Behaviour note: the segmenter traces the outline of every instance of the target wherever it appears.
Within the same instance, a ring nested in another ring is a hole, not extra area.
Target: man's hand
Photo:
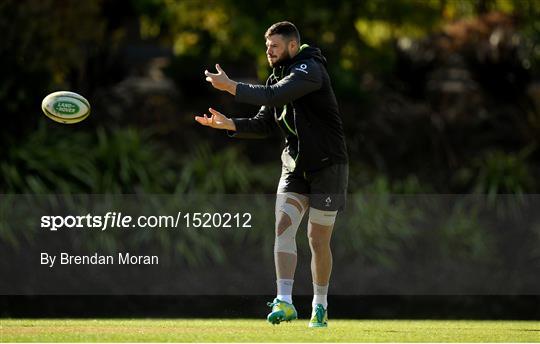
[[[226,91],[232,94],[232,95],[236,95],[236,90],[237,82],[231,80],[217,63],[215,66],[218,73],[211,73],[207,70],[205,70],[206,80],[211,83],[213,87],[217,89],[222,91]]]
[[[209,112],[212,114],[209,118],[205,113],[202,118],[201,116],[195,116],[195,120],[202,125],[207,126],[218,129],[222,129],[234,131],[237,129],[233,121],[225,116],[219,112],[209,107]]]

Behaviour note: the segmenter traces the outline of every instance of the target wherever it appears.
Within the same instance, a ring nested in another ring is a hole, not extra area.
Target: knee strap
[[[334,225],[337,214],[337,210],[335,211],[326,211],[313,208],[310,207],[309,216],[309,221],[312,223],[321,225],[325,226],[329,226]]]
[[[296,234],[305,211],[303,210],[300,212],[295,205],[286,203],[287,198],[291,198],[295,200],[300,204],[301,204],[300,200],[291,195],[287,195],[281,199],[283,200],[278,200],[278,204],[276,206],[276,234],[275,239],[274,252],[283,252],[292,254],[296,254],[297,250],[296,241]],[[285,214],[291,219],[291,224],[281,232],[281,234],[277,235],[278,231],[279,220],[282,215],[281,213]]]

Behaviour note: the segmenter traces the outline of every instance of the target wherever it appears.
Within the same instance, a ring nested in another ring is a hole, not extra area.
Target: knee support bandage
[[[329,226],[334,225],[337,214],[337,210],[335,211],[326,211],[313,208],[310,207],[309,216],[309,222],[316,224],[318,224],[324,226]]]
[[[296,254],[297,250],[296,245],[296,234],[305,211],[299,198],[293,194],[289,193],[277,195],[275,214],[276,216],[276,234],[275,239],[274,252],[283,252],[292,254]],[[283,216],[287,216],[290,220],[290,225],[285,228],[279,228],[281,220]],[[287,199],[291,199],[295,201],[295,204],[287,203]],[[296,202],[300,206],[301,210],[298,209]]]

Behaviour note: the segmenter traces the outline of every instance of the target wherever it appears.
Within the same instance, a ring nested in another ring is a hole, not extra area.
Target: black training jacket
[[[275,68],[273,73],[268,79],[266,85],[255,85],[244,83],[238,83],[236,91],[235,101],[257,105],[262,105],[257,115],[251,118],[233,118],[236,128],[236,132],[230,132],[231,136],[241,138],[263,138],[269,136],[277,125],[282,129],[286,137],[286,149],[293,153],[296,164],[295,171],[313,171],[337,163],[346,163],[348,159],[343,128],[336,99],[326,67],[326,60],[322,55],[320,49],[304,45],[298,54],[283,66]],[[294,144],[298,147],[289,147]],[[289,123],[283,118],[288,118]]]

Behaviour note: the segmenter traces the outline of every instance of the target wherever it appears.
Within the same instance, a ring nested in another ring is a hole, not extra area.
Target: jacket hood
[[[322,54],[320,48],[312,47],[307,44],[304,44],[300,47],[300,51],[292,58],[286,61],[282,64],[273,68],[272,74],[269,78],[269,82],[274,83],[280,80],[283,76],[286,70],[288,69],[294,64],[299,61],[310,59],[312,58],[321,63],[327,68],[327,60]]]
[[[312,58],[320,62],[326,67],[327,65],[327,60],[322,54],[320,49],[315,47],[312,47],[306,44],[303,44],[300,48],[300,50],[298,54],[293,57],[290,61],[289,65],[293,64],[298,61]]]

